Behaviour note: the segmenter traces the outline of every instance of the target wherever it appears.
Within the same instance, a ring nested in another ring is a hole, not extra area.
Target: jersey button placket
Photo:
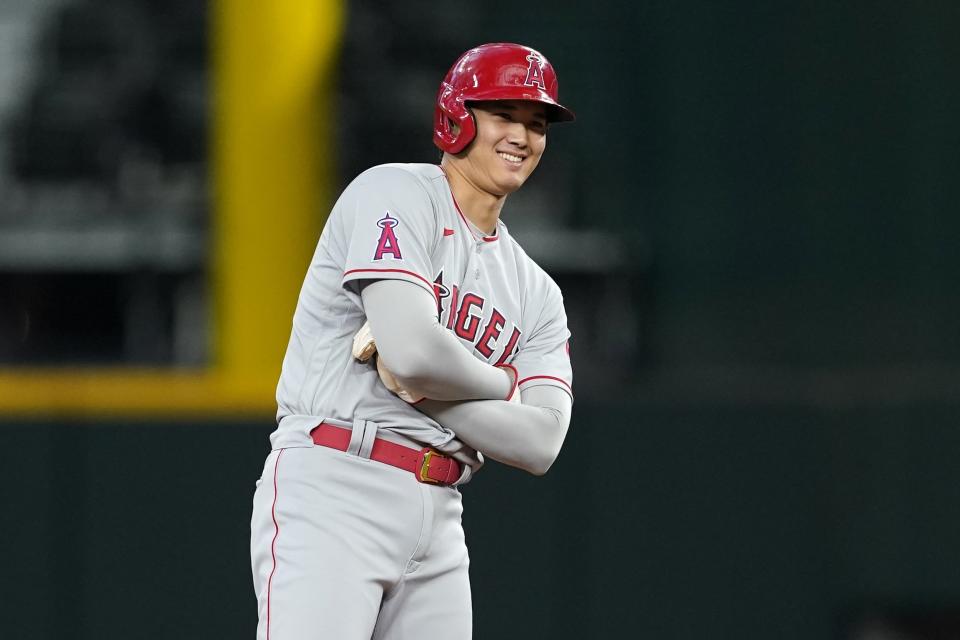
[[[477,241],[476,246],[476,253],[478,257],[481,253],[482,247],[482,242]],[[474,271],[474,276],[477,281],[480,277],[480,269],[478,264]]]

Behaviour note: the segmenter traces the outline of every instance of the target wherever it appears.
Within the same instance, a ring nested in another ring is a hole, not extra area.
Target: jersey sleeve
[[[522,345],[519,351],[510,363],[517,369],[519,390],[544,385],[559,387],[572,396],[572,370],[569,354],[569,345],[570,333],[568,329],[566,315],[559,289],[554,285],[548,292],[538,319],[530,336]]]
[[[341,209],[347,250],[342,285],[356,291],[356,282],[366,279],[394,279],[408,281],[425,289],[433,296],[437,295],[430,278],[432,248],[439,236],[435,209],[427,192],[414,175],[400,168],[381,166],[367,171],[350,184],[344,192],[338,205]]]

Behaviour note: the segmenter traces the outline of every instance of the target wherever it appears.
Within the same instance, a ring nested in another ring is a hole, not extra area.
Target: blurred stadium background
[[[950,1],[843,3],[655,1],[521,5],[500,0],[462,5],[383,1],[3,0],[0,4],[0,447],[4,472],[0,633],[5,638],[252,638],[256,619],[247,551],[250,501],[272,430],[273,393],[299,285],[327,210],[338,192],[358,171],[383,161],[435,161],[429,134],[436,85],[457,54],[481,41],[519,41],[540,48],[559,69],[562,97],[580,116],[576,125],[555,128],[541,170],[507,205],[504,221],[563,287],[570,317],[577,400],[568,444],[546,479],[534,479],[492,463],[465,491],[477,637],[581,638],[918,640],[960,638],[960,281],[960,5]]]

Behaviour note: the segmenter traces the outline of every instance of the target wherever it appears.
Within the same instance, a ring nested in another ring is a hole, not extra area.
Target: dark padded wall
[[[960,468],[954,463],[960,435],[955,428],[956,407],[909,407],[881,411],[605,406],[582,403],[562,457],[545,478],[535,478],[492,463],[464,490],[477,637],[588,638],[597,637],[835,639],[850,618],[889,604],[932,610],[959,602]],[[6,569],[2,576],[5,628],[11,638],[169,638],[252,637],[256,614],[247,554],[250,498],[266,452],[267,419],[263,423],[167,424],[6,424],[0,430],[3,442]]]

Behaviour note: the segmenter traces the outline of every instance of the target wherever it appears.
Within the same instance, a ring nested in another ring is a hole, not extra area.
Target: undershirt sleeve
[[[404,387],[418,395],[438,400],[505,399],[513,392],[514,380],[505,369],[492,366],[473,356],[452,334],[438,323],[436,300],[421,288],[401,280],[377,280],[363,283],[361,294],[364,309],[377,345],[378,355],[390,371],[401,380]]]
[[[521,393],[522,404],[499,401],[444,402],[426,401],[417,405],[419,409],[456,434],[457,438],[487,456],[501,462],[539,475],[545,473],[558,455],[569,426],[572,408],[572,399],[568,392],[556,385],[530,386]]]

